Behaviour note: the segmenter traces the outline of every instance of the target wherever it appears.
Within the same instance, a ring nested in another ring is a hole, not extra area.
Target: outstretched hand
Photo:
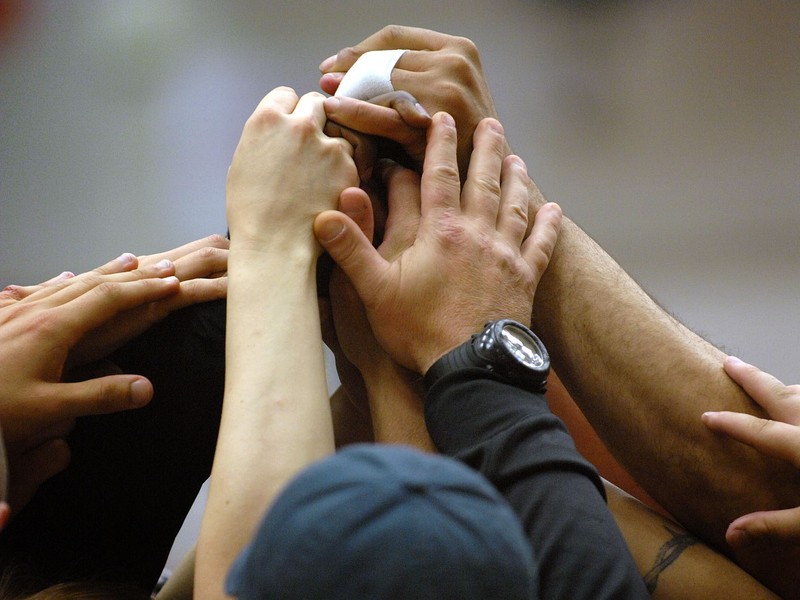
[[[767,412],[769,419],[763,419],[747,414],[732,412],[707,412],[702,415],[703,422],[712,430],[726,435],[767,455],[786,460],[800,470],[800,385],[787,386],[771,375],[734,357],[727,357],[724,363],[725,372],[757,403]],[[793,546],[796,552],[800,547],[800,507],[781,510],[756,512],[740,517],[731,523],[726,533],[727,542],[737,550],[758,543],[769,543]]]
[[[495,119],[485,119],[475,131],[475,148],[462,193],[457,164],[458,135],[452,116],[442,112],[433,117],[421,181],[413,172],[397,167],[388,169],[384,175],[388,188],[389,218],[383,243],[377,251],[353,221],[337,211],[326,211],[317,217],[314,228],[318,240],[349,278],[364,305],[372,329],[381,346],[401,365],[422,374],[436,359],[480,329],[487,320],[506,316],[529,324],[535,288],[548,263],[557,238],[561,216],[560,208],[552,204],[543,207],[535,217],[528,214],[527,173],[523,162],[517,157],[504,158],[506,145],[502,127]],[[537,220],[530,235],[526,237],[529,218]]]

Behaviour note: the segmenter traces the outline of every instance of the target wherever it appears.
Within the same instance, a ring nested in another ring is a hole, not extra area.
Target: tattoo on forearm
[[[672,538],[663,544],[660,548],[654,563],[650,570],[645,574],[644,579],[648,592],[652,595],[657,587],[658,579],[661,573],[667,569],[689,547],[697,543],[697,539],[688,533],[677,531],[664,524],[664,528],[671,534]]]

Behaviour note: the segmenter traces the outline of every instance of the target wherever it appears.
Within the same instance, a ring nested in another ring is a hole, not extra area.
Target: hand
[[[702,415],[703,422],[712,430],[721,433],[750,446],[767,455],[786,460],[800,470],[800,385],[786,386],[774,377],[734,357],[727,357],[724,363],[725,372],[757,403],[768,413],[769,420],[742,413],[728,412],[708,412]],[[751,513],[732,521],[726,533],[726,539],[731,546],[738,549],[757,543],[770,543],[800,547],[800,507],[789,509]]]
[[[242,244],[263,252],[265,244],[274,242],[293,249],[309,246],[318,255],[319,250],[309,225],[318,213],[336,206],[339,195],[346,187],[359,184],[351,144],[342,138],[329,138],[322,133],[326,118],[322,105],[324,98],[321,94],[311,93],[299,98],[291,88],[280,87],[271,91],[261,102],[246,123],[228,173],[227,188],[227,211],[232,243],[236,245]]]
[[[386,172],[389,194],[389,215],[385,239],[377,251],[356,225],[342,213],[330,211],[318,215],[314,227],[317,238],[350,279],[363,303],[372,329],[381,346],[402,366],[423,374],[437,358],[465,340],[492,318],[506,317],[529,323],[535,288],[548,263],[558,235],[562,211],[552,203],[539,210],[531,236],[524,238],[528,227],[527,171],[518,157],[504,158],[505,138],[500,125],[494,118],[483,121],[475,132],[475,148],[462,194],[456,161],[457,133],[452,118],[443,112],[433,117],[421,182],[413,172],[397,167]]]
[[[122,313],[179,293],[180,282],[174,276],[175,266],[169,261],[162,261],[140,270],[130,270],[138,261],[134,255],[126,254],[91,272],[38,286],[13,300],[8,298],[15,290],[5,291],[5,300],[0,307],[0,363],[3,375],[0,379],[0,418],[12,479],[10,487],[16,509],[43,481],[65,467],[69,459],[69,451],[62,438],[68,433],[76,417],[137,408],[147,403],[152,396],[152,386],[148,380],[136,375],[116,375],[75,383],[63,383],[62,378],[70,351],[86,333],[95,329]]]
[[[227,292],[227,259],[229,240],[219,235],[212,235],[168,251],[155,254],[136,257],[127,253],[95,270],[99,274],[119,273],[156,266],[161,261],[170,261],[174,267],[175,275],[181,282],[177,293],[157,302],[145,304],[119,314],[93,331],[82,337],[71,351],[68,361],[70,367],[83,366],[105,357],[164,318],[172,312],[193,304],[224,298]],[[56,277],[37,285],[25,286],[9,286],[0,293],[0,307],[20,300],[43,288],[74,281],[75,275],[71,272],[64,272]]]
[[[410,167],[421,172],[426,146],[426,132],[430,122],[430,116],[410,93],[403,91],[396,91],[364,101],[346,97],[330,97],[325,100],[324,107],[329,121],[325,132],[332,135],[340,132],[347,137],[346,132],[351,136],[356,136],[360,133],[361,142],[356,148],[356,163],[359,167],[359,174],[362,181],[369,181],[376,158],[387,158],[400,162],[408,162]],[[380,143],[384,139],[402,147],[402,154],[398,156],[397,149]]]
[[[409,92],[431,114],[440,111],[448,111],[455,119],[458,131],[458,162],[462,181],[465,177],[472,148],[473,133],[479,122],[486,117],[497,117],[495,106],[485,78],[477,49],[470,40],[423,29],[391,25],[384,28],[353,47],[344,49],[322,62],[320,86],[327,93],[334,93],[344,74],[355,62],[360,55],[368,51],[391,49],[408,49],[397,62],[391,76],[395,89]]]

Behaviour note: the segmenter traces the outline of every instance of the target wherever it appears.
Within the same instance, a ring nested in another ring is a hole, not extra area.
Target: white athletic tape
[[[340,83],[334,96],[343,96],[366,100],[395,90],[390,79],[392,70],[399,59],[406,50],[392,50],[371,51],[361,55],[345,75]]]

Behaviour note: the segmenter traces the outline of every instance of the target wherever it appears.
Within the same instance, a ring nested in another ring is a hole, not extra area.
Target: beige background
[[[442,3],[414,1],[271,2],[250,0],[200,1],[16,1],[21,12],[0,30],[0,284],[36,282],[68,269],[81,272],[125,251],[144,253],[172,247],[212,232],[224,232],[224,176],[243,123],[264,92],[281,83],[303,91],[317,89],[319,61],[346,45],[353,44],[390,22],[422,26],[471,37],[478,45],[511,142],[544,192],[606,247],[666,308],[714,342],[791,382],[800,381],[800,320],[797,297],[800,268],[800,3],[725,1],[647,3],[495,0]]]

